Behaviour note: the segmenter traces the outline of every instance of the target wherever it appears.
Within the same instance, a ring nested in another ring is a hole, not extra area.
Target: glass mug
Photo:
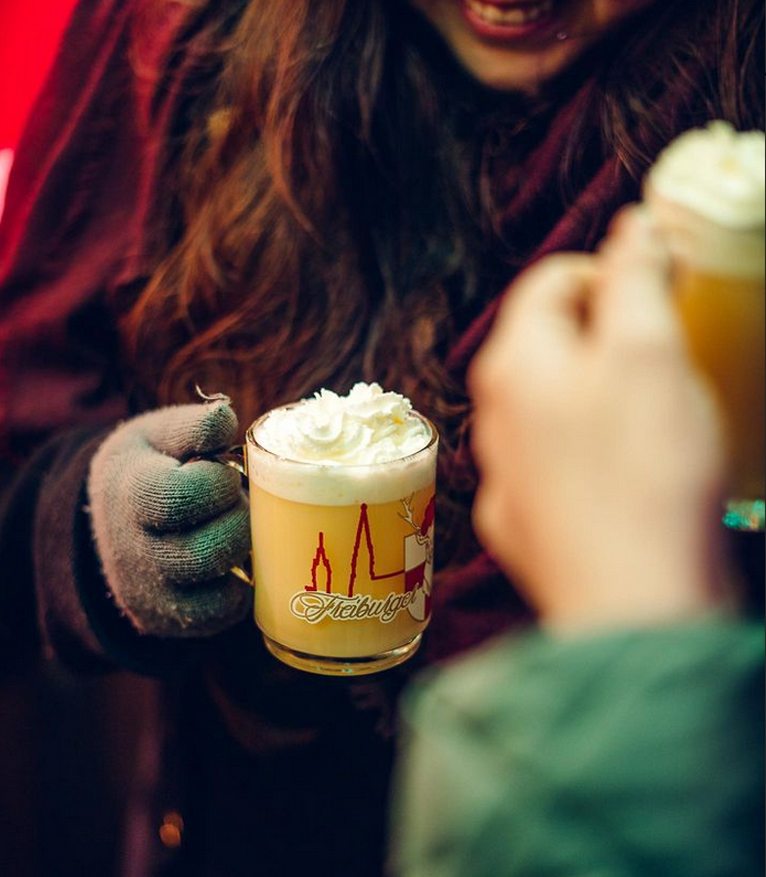
[[[725,524],[732,529],[748,531],[764,531],[764,499],[766,493],[766,362],[764,339],[764,322],[766,318],[766,286],[763,273],[730,272],[724,275],[686,261],[677,263],[674,286],[680,313],[693,358],[716,392],[725,416],[731,467],[731,494],[726,506]]]
[[[764,329],[766,314],[766,213],[764,206],[766,138],[761,131],[740,132],[724,121],[711,122],[706,128],[689,130],[671,143],[660,155],[645,180],[644,200],[673,257],[673,288],[691,356],[717,398],[723,416],[730,469],[730,491],[724,521],[733,530],[764,531],[764,500],[766,496],[766,363]]]
[[[729,227],[714,222],[684,206],[670,203],[648,186],[646,192],[647,202],[673,257],[673,291],[692,359],[713,390],[723,413],[730,467],[731,491],[726,507],[724,522],[731,529],[763,532],[766,489],[766,365],[764,323],[766,318],[765,243],[763,228]]]
[[[255,587],[254,616],[268,650],[281,661],[298,669],[322,675],[347,676],[375,673],[401,664],[416,652],[430,620],[433,573],[436,468],[439,438],[436,429],[422,414],[410,413],[426,426],[431,439],[421,451],[386,463],[346,465],[298,462],[280,456],[262,447],[255,436],[270,411],[247,430],[243,465],[229,457],[218,458],[248,478],[252,543],[252,577],[238,567],[231,572]]]

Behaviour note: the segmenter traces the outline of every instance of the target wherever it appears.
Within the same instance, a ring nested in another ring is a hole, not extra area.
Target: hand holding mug
[[[561,627],[652,623],[704,611],[718,590],[720,504],[726,480],[720,421],[714,402],[691,367],[669,291],[669,258],[647,217],[634,209],[621,216],[600,255],[561,255],[541,262],[523,276],[509,294],[490,339],[477,358],[469,377],[476,407],[473,445],[483,477],[475,508],[476,529],[502,565],[517,575],[546,622]]]
[[[117,604],[141,633],[164,636],[185,637],[216,634],[245,617],[252,604],[252,590],[228,572],[231,567],[243,562],[250,550],[248,510],[239,475],[231,469],[201,457],[225,450],[236,440],[237,418],[226,400],[208,403],[165,408],[131,419],[119,427],[104,441],[92,463],[88,485],[91,519],[104,572]]]

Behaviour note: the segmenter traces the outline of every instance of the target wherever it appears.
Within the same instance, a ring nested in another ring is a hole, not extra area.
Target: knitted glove
[[[100,447],[91,464],[88,485],[91,520],[104,575],[118,605],[140,633],[174,637],[215,635],[244,617],[252,600],[250,589],[227,572],[231,566],[240,564],[249,552],[250,539],[247,503],[237,471],[218,463],[194,458],[228,449],[235,440],[238,419],[224,398],[209,403],[159,409],[126,422],[116,429]]]

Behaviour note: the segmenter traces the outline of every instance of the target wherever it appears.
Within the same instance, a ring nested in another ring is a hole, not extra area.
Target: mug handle
[[[207,458],[212,460],[235,470],[241,475],[243,480],[246,491],[248,487],[248,474],[246,449],[244,445],[232,447],[229,451]],[[239,566],[234,566],[230,568],[230,573],[251,587],[254,587],[254,581],[251,573]]]

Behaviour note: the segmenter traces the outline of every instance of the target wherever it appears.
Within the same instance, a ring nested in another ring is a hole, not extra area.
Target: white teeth
[[[502,9],[497,6],[484,3],[479,0],[466,0],[467,5],[476,15],[489,24],[504,26],[519,26],[533,22],[550,13],[553,8],[553,0],[546,0],[525,6]]]

